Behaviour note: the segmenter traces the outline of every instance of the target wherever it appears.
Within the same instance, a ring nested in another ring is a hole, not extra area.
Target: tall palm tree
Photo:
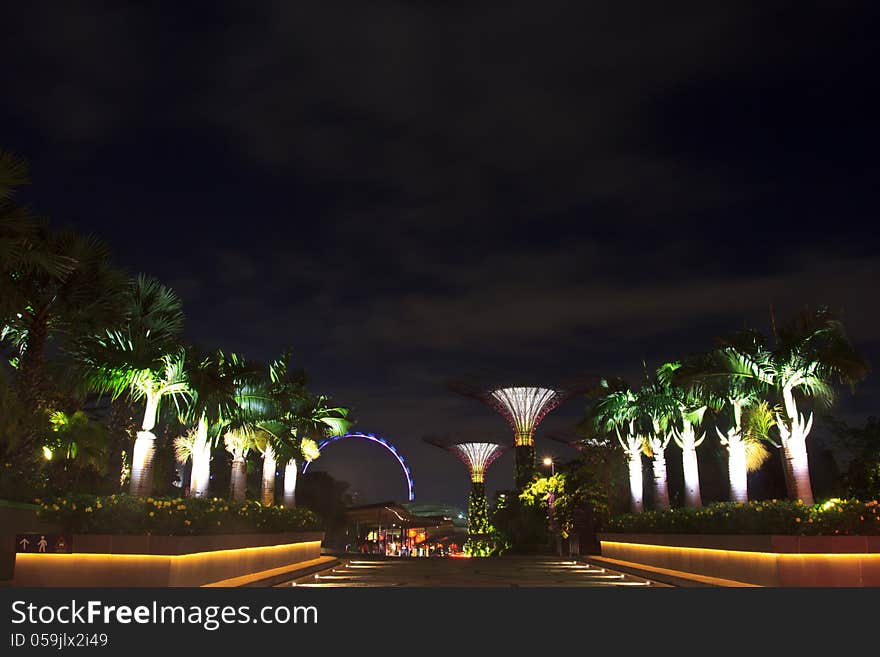
[[[29,209],[16,203],[14,197],[20,187],[29,184],[28,167],[24,161],[7,152],[0,151],[0,329],[5,324],[7,319],[22,311],[26,304],[21,288],[21,278],[33,276],[47,276],[62,280],[71,273],[77,262],[70,254],[48,251],[42,238],[41,223],[33,217]]]
[[[132,403],[144,403],[143,419],[133,448],[130,490],[132,495],[144,496],[151,493],[156,436],[153,432],[159,415],[161,401],[168,396],[181,413],[181,403],[189,394],[184,350],[178,346],[177,339],[184,323],[179,299],[174,292],[154,279],[141,276],[130,284],[126,300],[124,325],[79,341],[74,352],[74,359],[82,367],[82,376],[89,387],[99,393],[109,393],[113,400],[126,394]]]
[[[806,442],[813,425],[813,412],[803,413],[798,404],[811,397],[826,407],[835,399],[834,380],[853,386],[867,375],[868,367],[862,356],[857,353],[847,337],[842,321],[825,307],[813,310],[806,309],[776,333],[774,346],[768,349],[761,335],[753,332],[738,335],[724,346],[728,376],[735,378],[751,380],[766,385],[781,402],[782,410],[776,414],[776,428],[780,436],[788,496],[811,505],[814,501],[809,470]]]
[[[255,442],[255,446],[263,456],[263,462],[260,499],[263,506],[270,506],[274,504],[275,498],[275,484],[279,459],[285,462],[290,459],[298,441],[296,441],[289,423],[279,419],[259,421]]]
[[[681,362],[675,361],[663,364],[657,371],[657,382],[671,399],[676,411],[674,417],[670,418],[669,426],[674,440],[682,451],[682,459],[684,482],[685,506],[693,508],[702,506],[698,462],[696,449],[705,439],[705,431],[699,438],[697,434],[707,408],[705,397],[706,392],[694,383],[682,385],[680,374],[682,367]]]
[[[108,248],[95,238],[70,232],[52,233],[42,227],[33,242],[37,250],[60,257],[70,258],[75,264],[63,274],[44,268],[34,270],[25,275],[15,275],[12,285],[6,285],[19,308],[12,314],[7,316],[0,330],[0,339],[15,351],[11,362],[16,371],[15,377],[17,392],[32,413],[50,413],[57,408],[63,396],[56,383],[59,379],[48,372],[46,353],[50,342],[57,342],[62,352],[81,337],[114,325],[121,319],[126,280],[123,274],[110,265]]]
[[[226,354],[219,350],[199,357],[190,358],[187,376],[190,395],[190,402],[182,419],[185,424],[195,426],[188,455],[192,460],[189,493],[191,497],[205,497],[209,492],[211,450],[222,434],[227,423],[238,415],[238,391],[243,382],[252,381],[258,376],[259,370],[235,353]]]
[[[294,426],[295,448],[287,452],[284,473],[283,505],[289,508],[295,506],[295,497],[297,470],[297,458],[311,462],[320,456],[317,441],[330,436],[343,435],[348,432],[354,422],[350,414],[350,409],[340,406],[335,406],[327,396],[306,393],[294,407],[292,418]]]
[[[654,501],[655,507],[660,510],[670,509],[665,451],[674,436],[674,420],[680,411],[677,401],[667,386],[655,377],[649,379],[646,375],[646,380],[636,397],[636,407],[638,411],[638,418],[645,433],[645,450],[652,462]]]
[[[766,430],[754,430],[757,418],[767,416],[758,413],[766,387],[761,383],[751,379],[717,375],[726,371],[724,349],[714,351],[687,359],[677,374],[683,385],[692,387],[696,385],[702,392],[705,403],[712,408],[716,416],[715,431],[728,456],[729,500],[736,502],[748,502],[748,484],[747,473],[765,460],[766,450],[761,441],[770,439]],[[730,427],[723,433],[717,423],[717,416],[728,415]]]
[[[244,502],[246,498],[246,475],[247,471],[246,460],[250,451],[256,447],[257,433],[252,427],[238,427],[227,431],[224,436],[224,444],[226,449],[232,456],[229,499],[234,502]]]
[[[743,390],[741,386],[733,385],[726,396],[724,408],[731,414],[731,423],[725,434],[715,424],[715,430],[721,443],[726,449],[728,453],[728,468],[729,491],[730,501],[743,503],[748,501],[748,465],[749,435],[746,431],[746,424],[743,420],[745,411],[758,401],[758,397]]]
[[[283,420],[283,410],[286,400],[273,376],[273,365],[268,368],[268,378],[261,369],[256,368],[239,359],[239,373],[234,377],[235,395],[234,413],[223,422],[225,449],[232,455],[230,486],[230,499],[237,502],[245,501],[246,495],[246,460],[250,452],[255,449],[272,458],[273,452],[273,443],[280,442],[283,429],[279,429],[275,423]]]
[[[584,420],[581,425],[588,435],[594,431],[604,434],[614,434],[623,450],[628,462],[631,508],[632,513],[640,513],[644,510],[643,495],[644,485],[643,478],[642,459],[645,437],[637,431],[637,422],[639,418],[636,393],[625,383],[618,379],[603,379],[596,394],[597,399],[589,406]]]
[[[295,507],[295,495],[298,461],[304,459],[310,461],[318,457],[319,453],[315,440],[330,435],[340,435],[346,432],[352,424],[347,408],[332,405],[328,397],[311,393],[305,388],[306,378],[304,371],[290,368],[291,351],[289,349],[268,366],[265,390],[268,402],[261,410],[262,415],[257,423],[259,431],[256,445],[263,455],[263,473],[261,489],[261,499],[266,506],[274,503],[276,469],[279,465],[284,467],[284,485],[282,501],[285,507]]]

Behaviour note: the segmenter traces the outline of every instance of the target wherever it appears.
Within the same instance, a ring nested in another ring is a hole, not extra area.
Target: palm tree
[[[299,453],[299,440],[296,435],[296,425],[297,421],[294,409],[306,395],[305,386],[305,374],[301,371],[295,371],[290,368],[291,351],[287,350],[280,357],[269,364],[268,371],[267,391],[271,402],[264,417],[259,426],[265,438],[257,444],[263,455],[263,467],[261,489],[261,504],[268,506],[274,504],[275,496],[276,470],[279,464],[285,466],[285,482],[295,487],[296,475],[296,458]],[[292,464],[293,473],[289,473]]]
[[[224,444],[226,449],[232,456],[229,499],[234,502],[244,502],[246,498],[246,459],[251,449],[255,448],[256,432],[247,426],[228,430],[224,436]]]
[[[724,350],[717,350],[687,359],[677,374],[685,386],[696,386],[702,393],[705,403],[711,407],[717,416],[725,413],[730,419],[730,425],[725,433],[715,423],[714,427],[721,444],[728,452],[729,500],[736,502],[748,502],[748,486],[747,473],[760,466],[766,458],[767,452],[762,441],[770,439],[767,429],[758,429],[758,418],[768,417],[759,411],[767,406],[761,399],[767,388],[763,384],[750,379],[717,375],[726,371]]]
[[[285,463],[293,459],[292,455],[298,444],[288,422],[277,420],[266,420],[258,422],[258,429],[255,439],[255,446],[263,454],[263,464],[261,484],[261,504],[268,506],[273,505],[275,500],[275,484],[279,459]]]
[[[636,394],[629,386],[619,379],[603,379],[600,383],[597,400],[589,407],[584,422],[580,425],[588,432],[597,431],[603,434],[614,433],[626,456],[628,463],[630,487],[631,509],[633,513],[640,513],[644,510],[643,497],[643,473],[641,456],[644,450],[645,437],[636,430],[638,411]]]
[[[677,361],[663,364],[657,371],[657,384],[671,397],[677,414],[668,422],[673,438],[682,451],[682,460],[685,491],[685,506],[693,508],[702,507],[698,462],[696,449],[705,439],[705,432],[698,438],[698,428],[708,407],[705,400],[705,391],[693,383],[686,385],[680,385],[682,364]]]
[[[772,349],[766,347],[762,335],[752,332],[738,335],[724,346],[728,376],[757,382],[766,386],[781,400],[782,409],[775,416],[777,430],[780,436],[788,496],[811,505],[814,501],[810,478],[806,441],[813,426],[813,413],[804,414],[798,407],[800,399],[811,398],[826,406],[832,404],[835,397],[833,386],[835,380],[853,386],[867,375],[868,365],[848,341],[842,321],[825,307],[802,312],[778,332]]]
[[[144,402],[143,420],[133,448],[130,490],[132,495],[144,496],[151,492],[156,437],[153,432],[159,415],[161,401],[167,397],[173,401],[179,413],[182,401],[189,396],[184,350],[177,345],[177,338],[182,328],[183,318],[180,302],[174,292],[154,279],[141,276],[130,284],[127,296],[124,325],[79,341],[73,356],[82,369],[81,376],[93,391],[110,394],[112,399],[127,395],[132,403]]]
[[[725,406],[732,415],[732,422],[726,433],[722,433],[716,424],[715,429],[721,443],[726,449],[728,453],[728,473],[730,496],[730,500],[734,502],[748,502],[747,459],[748,442],[747,434],[744,430],[743,411],[756,402],[755,396],[742,390],[740,386],[733,385],[725,397]]]
[[[188,456],[192,461],[189,494],[193,497],[207,496],[210,478],[210,464],[212,448],[223,433],[226,424],[238,415],[237,405],[239,388],[244,382],[253,381],[259,370],[234,353],[226,355],[220,350],[191,360],[187,375],[190,395],[190,402],[182,419],[187,424],[195,424]]]
[[[646,375],[646,381],[636,396],[636,406],[639,420],[646,437],[644,444],[646,453],[652,459],[652,467],[654,498],[655,507],[660,510],[666,510],[670,508],[666,459],[665,452],[674,434],[674,421],[680,411],[678,403],[670,389],[655,377],[650,380]]]
[[[259,430],[254,445],[263,453],[263,473],[261,489],[261,501],[266,505],[274,504],[275,480],[276,468],[280,465],[284,467],[283,506],[294,507],[298,460],[304,458],[310,461],[320,455],[314,440],[336,433],[342,435],[351,425],[348,408],[332,406],[326,396],[309,394],[305,386],[305,373],[290,367],[291,351],[288,350],[268,366],[268,378],[263,387],[266,402],[261,405],[255,427]]]
[[[62,280],[69,275],[77,263],[70,254],[47,251],[41,237],[41,224],[31,214],[28,208],[14,203],[14,196],[19,188],[29,183],[28,168],[24,161],[7,152],[0,151],[0,330],[5,324],[7,319],[22,311],[26,304],[21,288],[21,278],[33,276],[47,276]]]
[[[15,312],[7,317],[0,331],[0,339],[12,346],[15,351],[13,363],[16,369],[17,386],[23,401],[35,412],[51,410],[53,397],[50,380],[46,370],[46,348],[53,338],[66,339],[67,343],[75,342],[78,338],[117,324],[122,317],[126,283],[124,275],[110,265],[110,252],[106,245],[92,236],[81,236],[71,232],[52,233],[40,227],[31,241],[35,249],[56,259],[67,258],[75,264],[60,274],[54,270],[42,268],[15,277],[12,285],[8,285],[12,297],[19,306]]]
[[[274,362],[268,369],[268,379],[261,372],[238,358],[238,372],[234,379],[234,413],[223,422],[225,449],[232,455],[230,486],[230,499],[239,503],[246,499],[246,459],[251,450],[257,449],[272,461],[275,447],[279,447],[284,439],[284,410],[287,406],[286,390],[282,382],[276,379]],[[272,495],[274,498],[274,478],[272,484]]]
[[[353,424],[349,409],[341,406],[334,406],[330,398],[324,395],[314,395],[307,392],[295,407],[293,416],[296,436],[300,439],[300,456],[309,462],[321,455],[315,443],[326,437],[345,434]],[[285,477],[292,476],[290,483],[285,478],[284,506],[295,506],[296,459],[289,460],[285,469]]]

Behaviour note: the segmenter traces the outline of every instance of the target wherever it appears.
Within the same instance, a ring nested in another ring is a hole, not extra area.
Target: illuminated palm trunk
[[[286,465],[284,471],[283,494],[282,504],[286,508],[292,508],[296,506],[295,496],[297,477],[297,464],[294,459],[290,459]]]
[[[246,499],[246,462],[244,456],[239,454],[234,454],[232,462],[230,486],[230,499],[234,502],[244,502]]]
[[[208,439],[208,426],[206,417],[203,415],[199,421],[196,435],[192,450],[192,466],[189,496],[198,498],[207,497],[209,488],[211,449]]]
[[[692,423],[685,419],[683,423],[683,430],[675,436],[677,442],[682,451],[682,461],[684,480],[685,506],[693,508],[702,507],[698,463],[696,449],[703,441],[705,434],[697,440],[695,428]]]
[[[141,431],[137,432],[137,437],[133,449],[130,486],[130,495],[143,497],[148,495],[152,492],[153,482],[153,469],[155,457],[155,443],[156,437],[153,432],[158,414],[159,395],[151,392],[146,395],[146,405]]]
[[[643,512],[643,486],[644,488],[641,456],[639,451],[630,454],[628,460],[630,488],[631,502],[631,509],[633,513],[639,513]]]
[[[692,445],[689,445],[684,448],[682,454],[685,491],[685,506],[693,508],[702,506],[696,447]]]
[[[261,503],[265,506],[271,506],[274,504],[276,471],[276,460],[274,452],[271,445],[267,445],[264,453],[262,477],[261,490]]]
[[[742,403],[735,399],[730,400],[733,409],[734,421],[733,426],[728,430],[727,435],[723,434],[716,425],[715,429],[721,443],[728,450],[728,461],[729,495],[731,501],[742,503],[748,501],[747,480],[747,462],[746,445],[742,435]]]
[[[737,435],[731,435],[728,440],[728,460],[730,495],[731,501],[738,502],[748,502],[746,445],[741,436]]]
[[[641,456],[642,452],[641,439],[633,434],[628,434],[625,442],[618,432],[618,438],[622,446],[627,457],[628,464],[631,504],[631,511],[634,513],[640,513],[644,511],[643,496],[644,485],[643,478],[642,461]]]
[[[783,454],[783,464],[786,476],[787,493],[790,499],[800,500],[807,505],[812,505],[814,501],[811,485],[809,466],[806,444],[806,439],[812,429],[813,417],[812,413],[807,417],[798,411],[791,388],[787,386],[782,389],[786,416],[785,420],[777,413],[776,420],[781,439]]]
[[[653,488],[654,492],[654,502],[656,510],[668,510],[670,506],[667,477],[667,468],[664,450],[665,446],[659,439],[653,438],[650,441],[653,456],[652,457]]]

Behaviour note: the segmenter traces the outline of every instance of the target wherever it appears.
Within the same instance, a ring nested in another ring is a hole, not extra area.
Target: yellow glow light
[[[625,561],[669,568],[683,572],[724,578],[767,586],[803,585],[818,586],[873,586],[880,566],[880,553],[794,553],[732,550],[724,549],[658,545],[602,540],[600,544],[603,556]],[[806,580],[800,579],[809,575]]]

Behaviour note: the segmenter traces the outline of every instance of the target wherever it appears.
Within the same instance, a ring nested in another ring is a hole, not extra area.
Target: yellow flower
[[[85,510],[86,513],[91,513],[93,511],[92,507],[88,506],[90,507],[86,507]]]
[[[185,521],[184,519],[184,524],[188,526],[191,524],[191,521],[187,519]]]
[[[99,500],[97,503],[96,501],[96,508],[99,509],[103,508]]]
[[[58,511],[60,508],[58,504],[53,504],[52,506],[53,510]]]
[[[149,516],[150,517],[154,517],[155,513],[152,511],[148,514]]]

